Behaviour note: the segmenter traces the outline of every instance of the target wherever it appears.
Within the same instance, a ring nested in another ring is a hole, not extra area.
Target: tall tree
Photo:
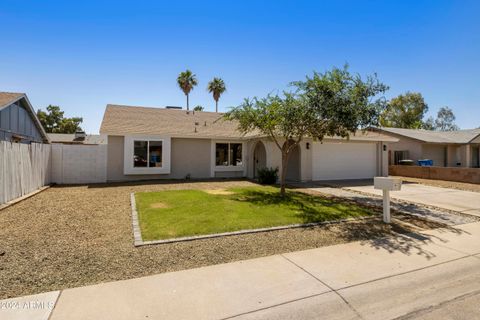
[[[448,107],[441,107],[437,114],[437,118],[435,121],[435,129],[441,131],[452,131],[459,130],[459,127],[455,124],[455,120],[456,118],[452,110]]]
[[[358,129],[378,124],[378,117],[385,107],[385,99],[377,96],[389,88],[377,80],[376,75],[367,77],[365,81],[358,75],[351,75],[346,67],[342,69],[335,68],[324,73],[315,73],[304,81],[292,83],[295,89],[295,93],[285,93],[281,96],[277,95],[270,95],[264,98],[245,99],[243,103],[223,115],[225,119],[238,121],[238,130],[244,134],[255,131],[272,139],[281,152],[282,158],[282,163],[280,179],[280,194],[285,195],[285,183],[289,157],[291,153],[300,143],[306,137],[322,141],[325,136],[337,135],[348,138],[350,134]]]
[[[64,117],[64,111],[61,111],[59,106],[50,105],[46,108],[46,112],[40,109],[37,111],[37,115],[42,125],[47,133],[64,133],[71,134],[75,133],[77,129],[81,129],[79,124],[83,122],[83,118],[79,117],[75,117],[69,118]]]
[[[435,130],[435,120],[434,118],[430,116],[427,120],[423,122],[422,127],[422,129],[429,130]]]
[[[178,77],[177,78],[177,83],[186,96],[187,100],[187,112],[189,109],[189,94],[198,83],[196,77],[196,75],[191,72],[191,71],[187,69],[186,71],[180,73]]]
[[[224,81],[220,78],[214,77],[208,84],[207,90],[211,93],[212,93],[216,104],[216,112],[218,112],[218,101],[220,97],[226,90],[226,89]]]
[[[425,102],[423,96],[419,93],[408,92],[392,99],[388,102],[387,107],[380,117],[380,125],[386,127],[408,128],[415,129],[423,128],[423,117],[428,110],[428,106]]]

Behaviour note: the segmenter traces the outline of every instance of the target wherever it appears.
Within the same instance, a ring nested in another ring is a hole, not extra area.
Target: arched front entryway
[[[301,164],[300,155],[300,148],[298,144],[290,153],[288,162],[287,167],[286,180],[289,181],[300,181],[300,168]]]
[[[257,172],[258,170],[266,167],[266,150],[264,144],[260,141],[258,141],[255,146],[253,154],[253,174],[254,178],[257,178],[258,176]]]

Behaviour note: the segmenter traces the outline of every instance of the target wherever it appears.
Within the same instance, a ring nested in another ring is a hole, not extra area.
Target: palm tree
[[[177,82],[179,86],[187,97],[187,112],[189,109],[189,92],[194,89],[192,88],[198,84],[196,77],[196,75],[191,72],[191,71],[187,69],[186,71],[180,73],[177,79]]]
[[[213,97],[216,103],[216,112],[218,112],[218,101],[220,97],[226,90],[225,84],[223,80],[220,78],[214,77],[213,80],[208,83],[208,85],[207,90],[214,95],[213,96]]]

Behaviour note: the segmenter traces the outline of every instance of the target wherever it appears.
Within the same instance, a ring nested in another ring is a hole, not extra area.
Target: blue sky
[[[185,97],[175,84],[178,73],[188,68],[198,75],[199,84],[190,95],[191,106],[199,104],[210,110],[214,109],[213,100],[206,90],[207,82],[216,75],[222,77],[227,85],[227,91],[219,102],[221,111],[238,104],[246,97],[263,96],[270,92],[285,89],[289,82],[302,79],[314,70],[321,71],[349,63],[351,71],[365,75],[376,72],[381,80],[390,86],[387,98],[408,91],[417,91],[423,93],[433,115],[442,106],[451,106],[457,117],[457,124],[464,128],[480,127],[480,21],[480,2],[470,1],[213,1],[206,2],[184,1],[57,1],[1,0],[0,5],[0,26],[3,47],[0,53],[0,91],[26,92],[35,108],[43,108],[49,104],[61,105],[67,116],[83,116],[83,126],[89,134],[98,132],[106,103],[152,106],[185,105]]]

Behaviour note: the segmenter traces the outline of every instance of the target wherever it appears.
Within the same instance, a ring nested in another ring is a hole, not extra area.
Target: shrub
[[[261,168],[257,170],[258,178],[259,183],[264,184],[270,185],[276,183],[278,178],[278,168]]]

